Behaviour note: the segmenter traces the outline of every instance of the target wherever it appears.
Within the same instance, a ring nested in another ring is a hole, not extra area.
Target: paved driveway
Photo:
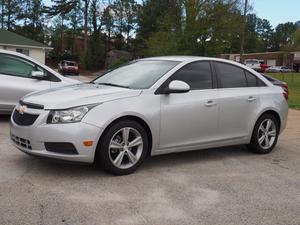
[[[174,225],[178,224],[237,225],[247,224],[252,225],[261,224],[300,225],[300,111],[290,110],[288,127],[280,138],[277,149],[270,155],[256,155],[249,152],[243,146],[239,146],[159,156],[148,159],[136,173],[128,176],[118,177],[111,176],[91,166],[75,165],[56,163],[30,157],[15,149],[9,144],[9,119],[5,117],[0,119],[0,224],[31,224],[52,225],[67,224],[71,225],[80,224],[88,225],[99,224],[111,225],[122,224],[132,225],[137,224]]]

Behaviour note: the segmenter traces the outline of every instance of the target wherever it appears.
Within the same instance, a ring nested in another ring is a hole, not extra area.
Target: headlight
[[[82,119],[90,109],[91,109],[96,105],[88,105],[86,106],[81,106],[68,109],[64,110],[51,110],[47,119],[47,123],[53,124],[60,123],[69,123],[80,122]]]

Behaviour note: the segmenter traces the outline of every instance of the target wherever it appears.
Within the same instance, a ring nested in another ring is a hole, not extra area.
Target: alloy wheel
[[[131,127],[124,127],[116,132],[112,137],[110,141],[108,152],[109,153],[109,157],[114,166],[120,169],[127,169],[133,166],[138,162],[141,157],[143,150],[143,139],[141,134],[135,129]]]
[[[275,142],[277,133],[276,126],[273,120],[269,119],[264,119],[266,120],[263,120],[259,127],[258,132],[258,143],[261,148],[265,149],[269,149],[274,143]]]

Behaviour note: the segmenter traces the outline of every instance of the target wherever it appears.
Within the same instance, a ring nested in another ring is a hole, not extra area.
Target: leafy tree
[[[265,19],[263,19],[257,18],[257,23],[256,30],[260,43],[261,41],[262,47],[261,51],[268,51],[270,48],[271,50],[272,40],[273,30],[271,25],[269,21]]]
[[[107,42],[110,42],[111,38],[111,33],[113,29],[114,25],[114,21],[113,14],[112,6],[110,5],[108,5],[103,11],[102,15],[101,16],[101,22],[104,27],[104,28],[107,33]]]
[[[22,25],[17,27],[16,32],[22,35],[32,39],[40,42],[44,42],[45,38],[44,23],[44,19],[43,5],[42,0],[31,0],[27,1],[24,1],[22,8],[23,8],[22,13],[20,13],[19,18],[23,23]]]
[[[290,44],[292,35],[296,31],[297,27],[296,24],[295,24],[291,22],[286,22],[288,23],[280,24],[275,28],[275,31],[272,38],[272,50],[277,51],[283,48],[285,45]]]
[[[291,38],[289,43],[283,47],[283,50],[286,51],[300,51],[300,28],[298,28],[293,34]]]
[[[161,18],[168,12],[169,8],[170,5],[168,1],[164,0],[145,0],[142,5],[138,5],[137,14],[138,12],[137,22],[138,26],[137,31],[137,36],[143,39],[148,39],[152,33],[154,33],[158,31],[158,25]]]
[[[51,7],[47,7],[46,10],[49,15],[52,16],[60,15],[63,18],[67,15],[72,11],[77,8],[78,5],[83,5],[83,21],[84,41],[84,52],[87,52],[88,42],[88,21],[89,17],[88,17],[90,2],[90,0],[52,0],[53,4],[54,3]]]
[[[21,10],[21,6],[20,8],[22,1],[20,0],[2,0],[0,1],[1,23],[1,27],[2,29],[13,30],[14,27],[15,29],[16,24],[16,20],[20,18],[19,17]]]
[[[147,43],[149,47],[149,54],[164,54],[169,53],[174,54],[205,55],[216,56],[222,53],[233,51],[238,48],[238,37],[241,17],[238,6],[236,1],[206,0],[189,1],[176,1],[176,4],[171,7],[172,10],[162,17],[158,18],[158,27],[159,31],[151,34],[148,42]],[[158,51],[162,48],[161,52]]]
[[[103,43],[101,39],[100,38],[100,34],[101,24],[99,24],[99,20],[100,16],[97,9],[98,9],[98,3],[100,3],[96,0],[92,0],[90,8],[92,25],[93,30],[92,31],[89,42],[90,42],[90,47],[86,53],[85,58],[85,64],[87,69],[95,69],[99,68],[104,65],[104,61],[105,55]]]
[[[116,0],[113,5],[114,17],[115,21],[114,23],[116,36],[122,39],[123,33],[126,39],[126,48],[128,51],[129,47],[129,43],[132,35],[132,31],[134,30],[136,26],[137,10],[137,3],[133,0]]]

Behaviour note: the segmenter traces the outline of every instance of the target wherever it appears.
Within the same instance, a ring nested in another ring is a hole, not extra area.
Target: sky
[[[279,23],[291,22],[295,22],[300,20],[300,0],[249,0],[250,5],[254,6],[253,7],[253,11],[260,18],[269,20],[274,29]]]
[[[300,20],[300,0],[248,0],[250,5],[253,7],[253,12],[260,18],[269,20],[274,29],[279,23],[291,22],[295,22]],[[47,5],[51,4],[51,0],[44,0],[44,3]],[[142,2],[142,0],[137,0],[138,2]]]

